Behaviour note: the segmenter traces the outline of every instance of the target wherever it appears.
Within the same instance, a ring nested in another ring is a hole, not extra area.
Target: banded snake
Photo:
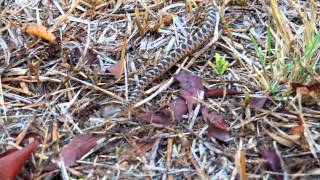
[[[213,5],[207,5],[206,9],[207,15],[206,19],[204,23],[197,32],[187,39],[181,44],[177,48],[170,52],[168,56],[161,60],[149,70],[142,73],[141,77],[132,93],[128,98],[128,101],[122,106],[121,110],[128,110],[133,108],[133,107],[139,100],[142,95],[143,91],[149,84],[160,76],[167,72],[170,68],[176,64],[182,59],[189,55],[193,54],[197,50],[206,42],[208,41],[213,34],[214,29],[215,25],[215,9]]]

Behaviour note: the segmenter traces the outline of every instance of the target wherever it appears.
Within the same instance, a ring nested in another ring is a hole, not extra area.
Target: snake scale
[[[206,20],[200,29],[193,35],[177,47],[174,51],[170,52],[168,56],[161,60],[149,70],[142,73],[141,77],[131,95],[121,109],[125,110],[132,109],[134,105],[141,97],[144,90],[152,81],[156,79],[160,76],[165,73],[173,66],[179,62],[179,61],[187,56],[192,54],[204,44],[212,35],[214,30],[215,24],[215,9],[213,5],[209,5],[206,7],[207,15]]]

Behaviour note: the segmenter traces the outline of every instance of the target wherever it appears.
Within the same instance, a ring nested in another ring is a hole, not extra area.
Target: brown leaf
[[[151,150],[154,144],[154,140],[148,140],[150,141],[136,143],[135,145],[126,152],[123,158],[124,159],[129,159],[134,160],[136,157],[143,156],[150,150]]]
[[[202,115],[203,119],[207,122],[208,126],[208,135],[211,136],[212,136],[222,141],[227,142],[227,141],[230,137],[227,125],[223,118],[219,113],[215,112],[213,112],[209,113],[206,108],[203,107],[202,110]]]
[[[24,165],[30,156],[36,148],[38,145],[38,143],[36,142],[28,145],[24,148],[20,150],[15,151],[5,156],[0,159],[0,179],[9,180],[14,180],[17,175],[21,170]]]
[[[117,77],[121,76],[121,75],[123,72],[123,66],[124,64],[120,61],[115,64],[108,67],[107,70]]]
[[[264,146],[260,148],[260,154],[262,158],[266,160],[267,165],[267,169],[272,171],[279,172],[280,172],[281,168],[280,164],[280,160],[277,154],[273,148],[269,148],[269,147]]]
[[[224,92],[224,88],[213,88],[215,89],[210,89],[205,91],[205,97],[219,97],[223,96]],[[235,89],[226,89],[226,95],[234,95],[241,94],[241,92],[240,92]]]
[[[63,147],[58,159],[60,160],[58,161],[63,161],[66,167],[71,167],[77,165],[76,161],[78,160],[96,145],[97,137],[93,135],[89,134],[82,134],[73,138],[68,144]],[[54,164],[46,167],[45,170],[50,171],[57,169],[57,166]]]
[[[39,37],[49,41],[54,41],[56,38],[52,33],[47,31],[47,28],[41,25],[34,23],[27,23],[29,24],[24,24],[23,27],[24,27],[24,31],[29,34],[38,36]]]
[[[92,49],[88,49],[85,55],[85,59],[89,62],[87,63],[90,64],[98,63],[98,60],[96,52],[95,53]]]
[[[203,84],[202,83],[201,78],[187,71],[182,71],[176,75],[175,74],[175,78],[179,81],[181,89],[180,92],[180,96],[184,98],[186,100],[188,108],[189,113],[191,112],[194,104],[196,104],[196,102],[194,98],[196,98],[198,94],[199,93],[204,90]]]
[[[185,99],[187,107],[188,112],[191,113],[194,105],[197,103],[195,97],[196,99],[196,95],[194,95],[187,90],[182,89],[181,91],[180,89],[180,96],[184,99]]]
[[[309,85],[305,85],[301,83],[293,82],[291,82],[290,85],[292,90],[296,91],[298,93],[303,94],[301,95],[311,96],[313,97],[314,96],[320,92],[320,83],[317,83],[319,82]]]
[[[169,118],[162,113],[155,113],[151,112],[148,112],[144,113],[138,113],[136,114],[136,118],[142,120],[146,122],[153,123],[155,123],[165,125],[170,125],[171,123],[170,118]]]
[[[187,114],[188,112],[187,106],[185,100],[181,99],[183,98],[177,98],[179,99],[175,99],[172,103],[173,103],[174,111],[173,109],[174,113],[174,116],[176,121],[181,121],[183,119],[183,115]]]
[[[87,62],[89,65],[98,63],[98,60],[97,55],[92,49],[88,49],[85,54],[84,57],[86,61],[87,59]],[[70,51],[71,58],[74,59],[78,59],[83,55],[79,49],[80,48],[75,48]]]
[[[268,97],[266,96],[252,96],[250,99],[249,103],[250,107],[250,108],[255,109],[262,109],[267,101],[268,99]]]

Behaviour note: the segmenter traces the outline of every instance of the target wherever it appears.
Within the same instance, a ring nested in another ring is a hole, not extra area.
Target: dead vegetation
[[[250,179],[257,178],[284,179],[319,178],[319,122],[320,117],[319,98],[320,81],[319,74],[320,3],[313,0],[304,1],[288,0],[251,1],[239,0],[216,2],[218,26],[212,38],[197,52],[184,59],[145,90],[143,98],[129,114],[114,114],[128,97],[140,77],[140,72],[157,63],[185,39],[195,33],[205,18],[205,7],[201,1],[118,1],[80,0],[70,1],[0,0],[0,139],[0,178],[37,179],[61,178],[66,179],[109,179],[113,178],[132,179]],[[25,159],[20,164],[21,169],[12,165],[18,159]]]

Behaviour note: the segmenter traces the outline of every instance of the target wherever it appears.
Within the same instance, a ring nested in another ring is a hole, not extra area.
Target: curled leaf
[[[203,119],[207,122],[208,126],[208,135],[211,136],[212,136],[222,141],[227,142],[230,137],[227,125],[223,118],[219,113],[215,112],[213,112],[209,113],[206,108],[202,108],[202,115]]]

